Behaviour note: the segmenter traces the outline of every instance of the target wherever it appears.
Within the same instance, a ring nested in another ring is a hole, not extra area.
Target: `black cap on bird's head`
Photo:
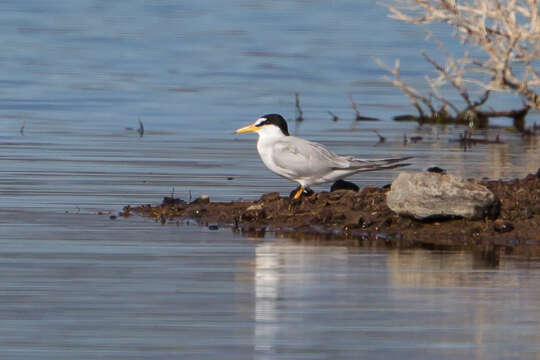
[[[289,136],[288,128],[286,120],[279,114],[268,114],[261,117],[253,124],[243,128],[236,130],[236,133],[243,133],[247,132],[258,131],[261,127],[269,125],[274,125],[278,127],[285,136]]]
[[[258,121],[254,125],[258,127],[266,125],[274,125],[280,128],[284,135],[289,136],[288,127],[286,120],[279,114],[267,114],[258,119]]]

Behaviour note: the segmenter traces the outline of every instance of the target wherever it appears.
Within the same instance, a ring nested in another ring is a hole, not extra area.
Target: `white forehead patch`
[[[254,125],[257,126],[258,126],[262,123],[267,120],[266,118],[262,117],[260,118],[259,118],[255,121]]]

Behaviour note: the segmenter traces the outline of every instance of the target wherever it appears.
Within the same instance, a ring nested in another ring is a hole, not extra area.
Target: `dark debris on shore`
[[[229,226],[250,236],[262,236],[267,230],[299,239],[342,240],[355,245],[387,246],[404,248],[413,247],[422,247],[436,249],[457,249],[472,248],[490,254],[511,254],[521,256],[540,256],[540,171],[524,178],[507,181],[500,180],[479,182],[491,190],[501,202],[500,213],[496,218],[473,221],[464,219],[440,219],[421,221],[395,214],[386,206],[386,194],[390,188],[368,186],[359,191],[351,190],[340,190],[317,193],[294,200],[272,192],[255,201],[212,202],[208,197],[199,198],[190,203],[168,197],[159,205],[126,206],[120,216],[135,214],[152,218],[162,223],[193,220],[202,225]]]

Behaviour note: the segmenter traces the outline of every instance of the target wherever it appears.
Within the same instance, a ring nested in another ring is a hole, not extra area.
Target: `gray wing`
[[[345,168],[350,165],[348,160],[344,157],[334,154],[321,144],[291,136],[279,141],[274,146],[274,150],[272,156],[274,163],[288,173],[288,176],[297,178],[304,177],[311,177],[318,174],[325,174],[336,168]]]
[[[276,165],[283,169],[282,172],[289,177],[297,178],[306,177],[323,176],[334,170],[349,170],[351,173],[387,169],[410,165],[401,162],[412,157],[387,158],[371,160],[358,158],[358,157],[338,155],[330,151],[321,144],[291,136],[279,141],[275,145],[273,153],[273,160]]]

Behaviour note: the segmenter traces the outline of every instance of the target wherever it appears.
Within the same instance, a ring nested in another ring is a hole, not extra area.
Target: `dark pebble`
[[[435,173],[441,173],[443,174],[447,172],[446,170],[441,168],[437,166],[432,166],[434,167],[430,167],[425,171]]]
[[[509,232],[513,230],[514,229],[514,225],[508,221],[498,220],[494,223],[493,227],[496,232],[501,233]]]
[[[191,204],[206,204],[210,203],[210,198],[208,196],[204,195],[202,195],[202,196],[194,200]]]
[[[346,215],[342,213],[337,213],[332,216],[332,220],[335,221],[341,221],[345,219],[346,219]]]
[[[219,229],[218,225],[212,224],[213,225],[209,225],[208,228],[210,230],[217,230]]]
[[[108,217],[112,220],[118,219],[117,218],[117,216],[115,215],[111,215]]]
[[[362,229],[366,229],[373,225],[374,223],[373,221],[369,219],[365,219],[361,217],[358,221],[358,225],[360,225]]]
[[[331,186],[330,191],[333,192],[339,190],[351,190],[357,192],[359,191],[359,187],[355,184],[351,182],[346,181],[339,179],[341,180],[338,180]]]

